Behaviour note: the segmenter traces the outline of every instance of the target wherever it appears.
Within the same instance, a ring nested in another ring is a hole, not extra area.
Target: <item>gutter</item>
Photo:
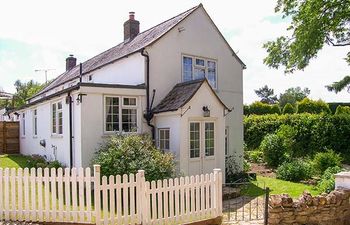
[[[150,87],[149,82],[150,84],[149,61],[150,63],[149,55],[144,53],[145,48],[142,48],[141,52],[142,53],[140,54],[146,58],[146,114],[144,114],[144,118],[146,119],[147,123],[148,126],[151,127],[152,135],[152,139],[155,144],[155,129],[154,125],[151,124],[151,121],[153,117],[153,114],[150,105],[150,90],[149,92]]]

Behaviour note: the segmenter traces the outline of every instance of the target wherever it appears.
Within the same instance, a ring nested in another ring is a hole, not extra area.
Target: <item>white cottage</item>
[[[142,133],[148,132],[153,136],[160,149],[173,152],[177,156],[179,168],[184,174],[189,175],[212,171],[214,167],[225,168],[225,155],[235,155],[238,160],[243,153],[243,112],[242,73],[245,66],[226,41],[201,4],[139,34],[139,22],[135,20],[134,13],[130,13],[129,18],[124,24],[124,38],[123,42],[76,66],[76,59],[72,55],[66,59],[66,70],[45,88],[29,100],[27,105],[17,111],[20,115],[20,135],[21,153],[46,155],[49,159],[56,159],[69,166],[89,166],[97,148],[108,136],[117,132],[129,133],[133,132]]]

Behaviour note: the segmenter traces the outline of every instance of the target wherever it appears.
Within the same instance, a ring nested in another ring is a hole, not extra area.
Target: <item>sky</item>
[[[325,46],[305,70],[285,75],[282,69],[277,70],[269,68],[263,64],[263,60],[267,53],[261,46],[265,43],[287,33],[288,19],[282,19],[281,15],[274,12],[277,0],[222,0],[218,1],[210,0],[178,0],[174,1],[154,0],[131,0],[127,1],[111,0],[94,1],[90,0],[0,0],[0,87],[7,92],[15,92],[14,83],[17,79],[24,81],[32,79],[41,83],[45,81],[44,71],[34,72],[39,69],[53,69],[48,72],[48,79],[52,79],[65,71],[65,58],[71,53],[78,59],[78,63],[86,60],[120,43],[123,39],[123,23],[127,20],[129,11],[136,12],[135,18],[140,21],[140,31],[145,30],[192,7],[202,3],[211,17],[233,49],[248,67],[243,73],[243,81],[244,103],[248,104],[259,99],[253,91],[265,85],[275,90],[276,95],[291,87],[308,87],[311,91],[310,98],[315,99],[322,99],[328,102],[350,102],[350,94],[344,91],[337,94],[328,92],[324,86],[342,78],[350,71],[344,59],[349,48],[345,47],[339,48]]]

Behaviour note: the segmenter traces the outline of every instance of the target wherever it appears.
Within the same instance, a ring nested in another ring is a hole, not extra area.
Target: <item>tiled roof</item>
[[[157,106],[153,108],[152,112],[156,114],[159,113],[164,112],[175,111],[182,107],[187,103],[189,102],[199,89],[205,81],[208,84],[210,89],[219,102],[227,109],[230,111],[228,108],[217,95],[213,89],[211,87],[206,78],[203,79],[199,79],[180,83],[176,84],[174,87],[166,96]]]
[[[195,94],[201,86],[205,79],[197,79],[199,80],[195,80],[181,83],[175,85],[174,87],[160,103],[152,110],[154,113],[158,113],[170,111],[175,111],[177,110],[186,104]]]
[[[113,62],[123,57],[139,51],[143,48],[151,44],[157,40],[169,31],[181,21],[194,11],[202,5],[198,5],[176,16],[153,27],[143,32],[138,34],[134,39],[128,42],[123,42],[117,45],[86,61],[82,65],[82,73],[84,74],[92,71],[101,67],[105,65]],[[45,92],[54,88],[66,82],[79,77],[79,64],[70,70],[60,75],[42,90],[33,97],[40,95]]]

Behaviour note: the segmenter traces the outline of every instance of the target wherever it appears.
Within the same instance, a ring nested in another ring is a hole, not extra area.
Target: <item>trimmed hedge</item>
[[[332,102],[330,103],[326,103],[328,104],[330,109],[333,114],[335,113],[338,106],[350,106],[350,102],[346,103],[340,102]]]
[[[350,106],[343,106],[339,105],[336,109],[335,115],[336,113],[336,115],[343,114],[350,114]]]
[[[317,100],[317,101],[311,99],[305,98],[303,100],[297,103],[297,113],[310,113],[314,114],[325,113],[331,113],[331,111],[328,104],[321,100]]]
[[[248,149],[254,149],[258,148],[265,135],[276,132],[283,124],[293,127],[295,131],[295,138],[296,146],[293,150],[293,156],[308,156],[327,149],[332,149],[336,152],[344,154],[350,155],[350,115],[342,114],[343,115],[320,114],[313,114],[305,113],[303,114],[293,114],[279,115],[275,114],[269,115],[252,115],[244,117],[244,138]]]
[[[268,104],[257,101],[249,105],[245,105],[244,108],[244,115],[249,115],[253,114],[255,115],[274,114],[280,114],[281,112],[281,110],[278,104]]]

